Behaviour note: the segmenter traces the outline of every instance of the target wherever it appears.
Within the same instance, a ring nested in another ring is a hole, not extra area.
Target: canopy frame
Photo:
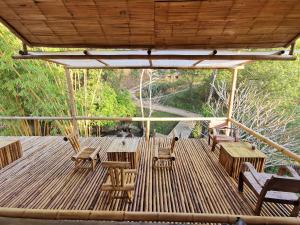
[[[22,60],[27,59],[38,59],[50,61],[64,66],[71,69],[95,69],[100,68],[133,69],[226,69],[243,68],[243,65],[255,60],[295,60],[296,56],[290,55],[290,51],[278,50],[270,52],[233,51],[216,50],[149,50],[133,50],[119,51],[113,50],[109,51],[89,50],[69,52],[38,52],[20,51],[18,55],[13,56],[14,59]]]

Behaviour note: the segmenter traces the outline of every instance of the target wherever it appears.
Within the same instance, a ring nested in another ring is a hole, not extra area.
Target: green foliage
[[[68,99],[64,68],[48,62],[36,60],[13,60],[11,56],[17,53],[21,48],[21,42],[10,33],[5,27],[0,25],[0,53],[1,57],[0,64],[0,115],[31,116],[63,116],[69,114]],[[75,93],[77,110],[79,115],[94,116],[134,116],[136,112],[128,91],[122,90],[120,82],[123,74],[123,70],[90,70],[85,81],[83,69],[71,71]],[[3,123],[11,129],[5,131],[5,134],[14,135],[32,135],[31,131],[33,124],[26,122],[6,122]],[[62,121],[57,128],[57,123],[52,123],[50,133],[55,134],[59,132],[59,128],[65,125]],[[111,122],[100,122],[96,125],[112,125]],[[80,127],[87,125],[84,122]],[[94,122],[89,125],[95,125]]]
[[[261,61],[247,65],[244,70],[240,70],[238,78],[240,82],[246,82],[253,86],[253,88],[257,88],[264,91],[265,93],[270,95],[270,99],[274,101],[281,101],[281,108],[278,110],[295,110],[295,106],[298,105],[300,98],[300,62],[299,58],[295,61]]]
[[[64,80],[64,70],[60,67],[51,64],[46,62],[36,61],[22,61],[14,60],[10,57],[20,49],[21,44],[7,29],[0,25],[0,49],[2,57],[1,56],[0,65],[0,114],[4,115],[62,115],[67,113],[67,109]]]
[[[200,138],[202,135],[201,129],[202,129],[200,122],[198,121],[195,126],[192,132],[192,137],[195,138]]]
[[[168,135],[173,129],[177,124],[179,122],[174,121],[170,121],[164,122],[156,121],[158,122],[151,122],[151,127],[150,129],[152,133],[155,128],[157,130],[155,131],[161,134]],[[179,117],[176,115],[165,112],[153,112],[152,115],[152,117]]]

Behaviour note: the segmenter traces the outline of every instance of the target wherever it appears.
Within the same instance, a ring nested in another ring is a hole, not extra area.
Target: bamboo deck
[[[238,193],[236,181],[230,178],[218,161],[218,151],[211,152],[205,140],[197,139],[180,139],[175,147],[176,160],[173,170],[160,169],[152,170],[152,153],[149,147],[142,138],[138,146],[142,149],[134,198],[131,204],[121,199],[115,199],[110,202],[108,193],[100,192],[100,187],[105,177],[105,170],[98,164],[95,171],[83,170],[74,171],[74,163],[71,159],[73,151],[69,143],[63,141],[62,137],[20,137],[21,142],[24,153],[23,157],[4,168],[0,172],[0,207],[35,208],[47,209],[112,210],[168,212],[226,213],[231,214],[254,215],[254,205],[257,199],[246,189],[244,194]],[[106,150],[114,138],[102,137],[81,138],[82,144],[95,147],[101,145],[103,150],[100,152],[101,160],[106,160]],[[263,207],[261,215],[287,216],[290,211],[286,206],[267,203]],[[170,139],[159,139],[160,143],[164,144]],[[0,140],[9,140],[13,137],[0,137]]]

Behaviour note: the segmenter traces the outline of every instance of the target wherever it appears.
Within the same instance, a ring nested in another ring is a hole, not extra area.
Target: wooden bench
[[[300,207],[300,196],[299,198],[300,190],[300,177],[298,173],[292,168],[287,166],[282,166],[279,170],[277,175],[265,173],[261,173],[257,172],[251,163],[247,162],[242,164],[242,171],[239,178],[239,191],[243,193],[243,184],[246,183],[253,192],[258,198],[255,211],[256,215],[260,215],[261,207],[262,209],[263,202],[269,202],[295,205],[290,215],[297,217],[299,213]],[[288,172],[292,176],[290,177],[281,176]]]
[[[153,155],[154,153],[153,160],[153,168],[168,168],[172,169],[173,163],[175,160],[176,159],[174,151],[175,145],[175,144],[179,139],[177,134],[175,130],[173,132],[173,137],[172,139],[169,147],[160,147],[159,143],[157,143],[156,136],[156,130],[154,130],[153,133]]]
[[[75,169],[82,168],[84,168],[80,165],[82,165],[86,162],[84,161],[90,161],[91,163],[91,167],[88,167],[94,171],[96,166],[97,161],[100,162],[100,155],[99,157],[100,146],[96,148],[87,147],[83,146],[84,147],[80,146],[79,137],[79,135],[78,135],[73,132],[71,133],[65,137],[64,136],[64,141],[68,141],[71,143],[72,147],[76,154],[72,156],[72,160],[75,161]]]
[[[110,197],[111,198],[127,198],[131,203],[133,199],[133,193],[134,193],[137,170],[133,169],[129,169],[131,165],[130,162],[110,161],[105,161],[101,163],[103,167],[108,169],[106,181],[102,184],[101,189],[101,191],[109,191]],[[116,192],[120,192],[124,194],[120,196],[115,195]]]

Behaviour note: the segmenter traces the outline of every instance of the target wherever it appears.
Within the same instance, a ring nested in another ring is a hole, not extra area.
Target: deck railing
[[[36,120],[40,121],[55,120],[76,121],[80,120],[101,121],[107,121],[130,122],[146,122],[146,139],[149,140],[150,132],[150,126],[151,122],[158,121],[164,122],[171,121],[211,121],[222,120],[226,122],[227,118],[223,117],[112,117],[94,116],[88,117],[90,116],[59,116],[55,117],[43,116],[0,116],[0,120]],[[298,163],[300,163],[300,155],[297,154],[288,149],[253,130],[233,119],[229,119],[228,121],[242,129],[246,132],[263,142],[281,152],[286,156],[294,160]]]
[[[300,217],[280,217],[258,216],[241,215],[219,214],[197,213],[180,213],[158,212],[139,212],[117,211],[103,211],[81,210],[60,210],[38,209],[5,208],[0,208],[0,217],[22,218],[50,220],[89,220],[120,221],[144,221],[159,222],[200,223],[223,223],[234,224],[238,218],[243,219],[248,225],[255,224],[289,225],[298,225],[300,221]],[[46,222],[42,224],[47,224]]]

